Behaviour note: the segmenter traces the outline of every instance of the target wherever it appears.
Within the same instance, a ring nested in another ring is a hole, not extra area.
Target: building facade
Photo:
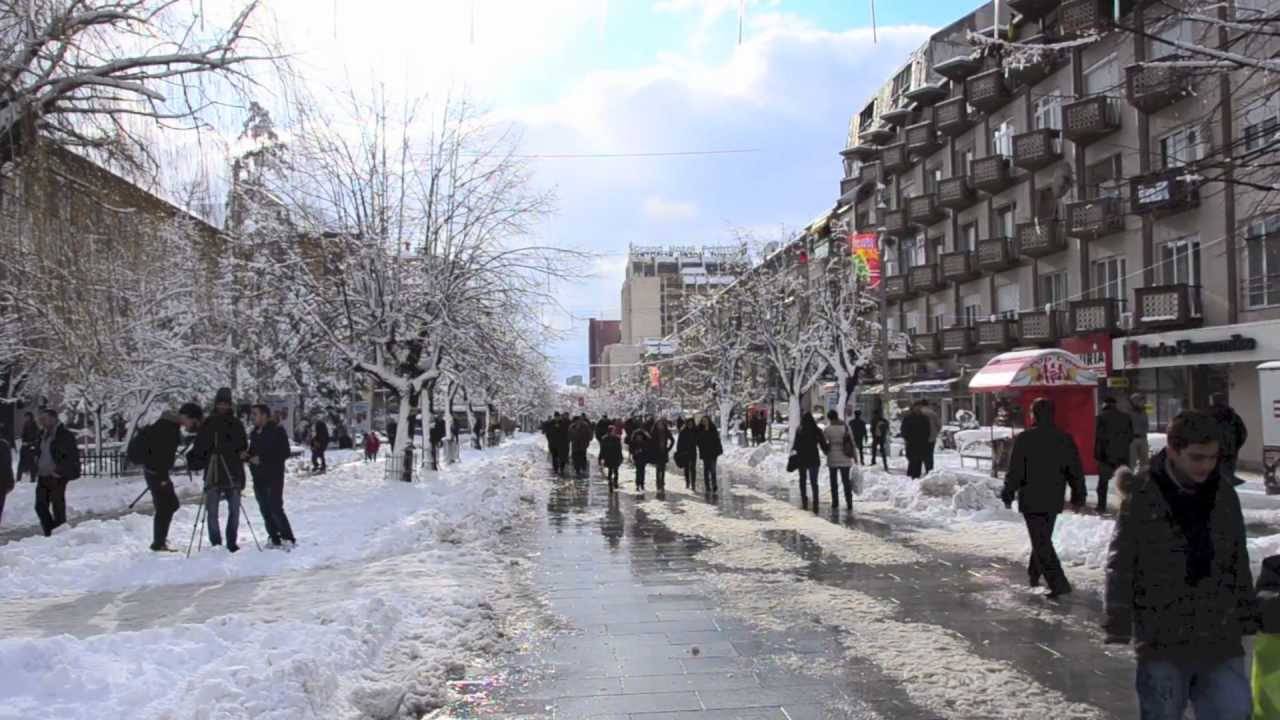
[[[1103,393],[1145,393],[1153,426],[1162,426],[1183,408],[1204,407],[1213,392],[1224,392],[1252,429],[1261,429],[1255,364],[1280,357],[1264,336],[1280,318],[1280,253],[1280,211],[1272,185],[1249,178],[1280,150],[1280,93],[1265,73],[1179,64],[1190,44],[1261,58],[1275,56],[1278,41],[1196,21],[1159,3],[1009,0],[999,18],[990,3],[935,34],[851,120],[836,220],[847,228],[881,233],[889,327],[913,336],[912,349],[889,360],[888,375],[901,383],[958,380],[948,389],[952,411],[969,407],[984,415],[983,401],[965,397],[963,378],[998,353],[1018,347],[1061,347],[1085,357],[1103,376]],[[1261,441],[1250,440],[1241,457],[1248,463],[1261,462]],[[1273,2],[1223,8],[1241,17]],[[973,34],[994,35],[1017,45],[974,42]]]
[[[601,367],[602,357],[606,346],[620,342],[621,338],[621,325],[619,320],[599,320],[591,317],[588,322],[588,349],[589,379],[591,387],[602,387],[605,368]]]

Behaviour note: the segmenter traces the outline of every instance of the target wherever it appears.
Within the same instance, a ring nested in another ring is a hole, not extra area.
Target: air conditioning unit
[[[1133,329],[1133,312],[1124,312],[1120,314],[1119,321],[1119,326],[1122,331],[1129,331]]]

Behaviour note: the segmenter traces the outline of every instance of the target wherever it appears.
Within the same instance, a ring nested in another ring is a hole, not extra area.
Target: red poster
[[[660,388],[660,370],[658,366],[654,365],[649,367],[649,371],[651,386],[655,388]]]
[[[857,233],[849,235],[850,251],[854,266],[854,272],[864,280],[868,289],[879,287],[881,276],[881,265],[877,233]]]
[[[1112,367],[1111,348],[1111,337],[1105,333],[1096,333],[1082,336],[1060,338],[1059,347],[1079,357],[1087,367],[1095,372],[1101,377],[1109,376]]]

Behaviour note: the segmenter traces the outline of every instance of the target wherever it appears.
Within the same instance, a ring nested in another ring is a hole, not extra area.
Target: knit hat
[[[230,388],[226,387],[221,387],[216,392],[214,400],[215,404],[222,403],[233,404],[232,392]]]

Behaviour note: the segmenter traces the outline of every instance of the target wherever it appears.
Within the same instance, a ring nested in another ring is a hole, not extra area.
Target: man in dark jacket
[[[153,519],[153,541],[149,549],[157,552],[168,551],[167,538],[172,519],[180,506],[170,475],[180,442],[179,417],[166,410],[156,422],[137,431],[142,434],[141,442],[145,456],[143,467],[144,480],[151,494],[155,513]]]
[[[483,449],[484,432],[485,430],[483,415],[477,415],[472,429],[473,435],[473,447],[478,450]]]
[[[921,410],[919,403],[913,405],[910,411],[902,418],[900,428],[900,435],[903,439],[908,460],[908,476],[914,479],[920,478],[929,452],[929,436],[931,432],[931,425],[929,419]]]
[[[864,446],[867,434],[867,423],[862,419],[862,410],[855,410],[854,417],[849,424],[854,443],[856,458],[859,466],[864,465]]]
[[[547,427],[546,435],[549,449],[552,455],[553,471],[558,475],[562,475],[565,467],[568,463],[570,445],[568,424],[566,420],[560,413],[556,412]]]
[[[704,489],[705,493],[718,493],[718,478],[717,463],[718,459],[723,453],[723,447],[719,431],[709,417],[704,415],[698,421],[696,434],[697,454],[697,459],[701,461],[703,466]]]
[[[246,483],[241,454],[248,450],[248,440],[243,426],[233,413],[231,389],[223,387],[216,392],[213,414],[202,421],[198,418],[199,406],[185,405],[180,413],[189,430],[197,430],[197,435],[187,455],[188,469],[204,472],[205,507],[210,544],[216,546],[223,543],[219,528],[218,508],[220,500],[225,497],[228,504],[228,515],[226,523],[227,549],[233,553],[238,551],[238,522],[241,509],[241,495]]]
[[[315,426],[311,444],[312,450],[312,471],[322,473],[327,471],[327,462],[325,453],[330,440],[330,435],[327,425],[322,418],[317,420]]]
[[[1106,513],[1109,483],[1117,467],[1128,464],[1131,445],[1134,435],[1131,415],[1118,410],[1116,398],[1108,396],[1103,401],[1103,408],[1096,418],[1095,427],[1094,458],[1097,462],[1099,472],[1097,486],[1097,509],[1100,514]]]
[[[584,477],[588,473],[589,465],[587,458],[588,451],[593,435],[593,428],[585,416],[579,416],[572,421],[569,430],[571,452],[575,475],[580,478]]]
[[[283,492],[286,462],[291,454],[287,433],[271,417],[268,406],[259,404],[252,407],[251,416],[254,428],[249,435],[249,447],[244,457],[250,465],[255,495],[271,545],[280,548],[282,541],[297,544],[283,506]]]
[[[446,427],[442,416],[436,415],[430,428],[428,438],[430,443],[432,456],[432,467],[439,469],[440,449],[443,444],[446,433]]]
[[[1194,704],[1197,718],[1244,720],[1251,714],[1251,691],[1245,668],[1242,637],[1258,631],[1258,603],[1252,580],[1240,502],[1232,487],[1219,472],[1219,430],[1214,416],[1189,410],[1176,416],[1168,427],[1166,449],[1153,457],[1149,469],[1137,476],[1120,508],[1111,539],[1106,568],[1104,628],[1108,643],[1134,643],[1138,661],[1136,686],[1142,718],[1181,719],[1188,703]]]
[[[1239,451],[1247,441],[1248,431],[1242,419],[1229,405],[1225,393],[1213,393],[1210,397],[1210,412],[1218,427],[1221,458],[1219,470],[1225,480],[1233,487],[1243,483],[1235,474]]]
[[[37,486],[35,494],[35,510],[40,520],[44,536],[50,536],[55,528],[66,522],[66,487],[69,482],[80,477],[80,455],[75,435],[62,424],[55,409],[43,409],[40,416],[43,431],[38,441],[37,470]]]
[[[1065,490],[1070,487],[1072,505],[1078,510],[1085,504],[1087,493],[1078,449],[1073,438],[1055,426],[1053,403],[1046,398],[1039,398],[1031,404],[1035,426],[1019,434],[1014,441],[1001,499],[1009,508],[1016,497],[1027,527],[1032,549],[1028,569],[1028,577],[1031,587],[1037,587],[1042,576],[1050,589],[1046,597],[1053,599],[1072,591],[1052,542],[1052,537],[1057,516],[1063,512]]]
[[[37,460],[39,452],[38,448],[40,435],[40,428],[32,412],[26,412],[21,432],[21,445],[19,449],[19,461],[16,482],[21,482],[24,474],[30,474],[30,482],[34,483],[37,479]]]
[[[14,489],[15,483],[13,468],[12,448],[4,438],[0,438],[0,517],[2,519],[6,495]]]

